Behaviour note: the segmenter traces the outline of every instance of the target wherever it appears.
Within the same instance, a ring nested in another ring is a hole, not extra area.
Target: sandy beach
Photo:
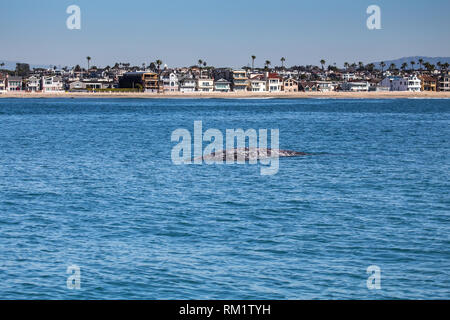
[[[341,99],[393,99],[416,98],[442,98],[446,99],[450,98],[450,92],[303,92],[259,93],[247,92],[243,93],[231,92],[227,93],[215,92],[206,93],[202,92],[186,93],[137,93],[133,92],[127,93],[104,92],[90,93],[82,92],[40,93],[13,93],[9,92],[7,93],[0,93],[0,98],[145,98],[152,99],[167,98],[194,98],[237,99],[246,99],[250,98],[259,99],[275,98],[292,99],[324,98]]]

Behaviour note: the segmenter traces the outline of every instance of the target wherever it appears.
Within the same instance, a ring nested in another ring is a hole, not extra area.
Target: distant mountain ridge
[[[415,61],[416,63],[414,66],[415,70],[419,68],[419,64],[418,60],[423,58],[423,62],[429,62],[430,64],[434,64],[438,69],[437,64],[438,62],[445,63],[450,63],[450,57],[435,57],[417,56],[414,56],[410,57],[405,57],[397,59],[391,60],[383,60],[386,65],[385,69],[386,68],[387,68],[393,63],[395,64],[397,68],[400,68],[403,63],[407,63],[409,69],[411,66],[411,61]],[[374,63],[376,68],[380,68],[380,63],[382,62],[381,60],[377,62],[372,62]]]
[[[8,61],[0,60],[0,63],[4,63],[5,64],[2,68],[1,66],[0,69],[13,70],[17,69],[16,68],[16,63],[27,63],[29,62],[23,61]],[[36,68],[44,68],[46,69],[50,67],[50,66],[51,65],[34,64],[29,64],[31,69]],[[59,68],[60,68],[60,66],[56,66]],[[53,65],[51,66],[52,68],[53,66]]]

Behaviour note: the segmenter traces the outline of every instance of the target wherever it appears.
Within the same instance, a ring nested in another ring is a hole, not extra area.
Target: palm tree
[[[380,61],[381,71],[382,75],[384,71],[384,68],[386,65],[384,61],[382,61],[381,63]]]
[[[90,68],[90,63],[91,57],[89,56],[86,57],[87,61],[88,67],[87,71],[89,72]]]
[[[283,56],[280,60],[282,64],[282,68],[284,69],[284,63],[286,60]]]
[[[348,71],[349,65],[349,63],[347,62],[344,63],[344,69],[345,67],[346,71]]]
[[[396,70],[396,64],[395,63],[391,63],[389,68],[392,72],[395,68]]]
[[[160,74],[160,66],[161,66],[163,62],[162,61],[158,59],[158,60],[155,61],[155,62],[158,67],[158,74]]]
[[[442,64],[439,60],[437,63],[437,65],[439,68],[442,73]]]
[[[200,79],[202,75],[202,69],[203,61],[204,60],[200,59],[198,60],[198,64],[200,72]]]
[[[402,64],[401,67],[402,70],[405,71],[408,65],[406,62]]]
[[[424,60],[422,59],[418,59],[418,60],[420,67],[420,71],[422,71],[422,66],[424,62]]]
[[[324,71],[324,66],[326,62],[323,58],[321,61],[320,59],[320,63],[322,66],[322,71]]]
[[[269,67],[271,64],[272,63],[268,60],[266,60],[265,63],[265,68],[268,69],[269,69]]]
[[[204,60],[203,65],[206,69],[207,64],[206,60],[205,62]],[[208,70],[206,70],[207,72],[207,77],[208,75]]]
[[[412,71],[414,71],[414,65],[417,63],[415,61],[411,61],[410,63],[412,68]]]
[[[448,62],[447,62],[443,64],[443,68],[446,70],[448,70],[449,64]]]
[[[364,71],[364,63],[362,62],[358,62],[359,67],[360,71]]]
[[[254,55],[251,56],[252,62],[252,71],[254,68],[254,62],[256,58],[256,56]]]

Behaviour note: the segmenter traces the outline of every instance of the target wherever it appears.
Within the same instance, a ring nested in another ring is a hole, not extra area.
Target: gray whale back
[[[225,161],[227,158],[236,160],[241,159],[245,159],[245,161],[256,160],[279,157],[277,158],[288,157],[292,157],[305,156],[310,155],[304,152],[300,152],[289,150],[278,150],[259,148],[241,148],[239,149],[233,149],[218,151],[206,156],[200,158],[204,160],[220,160]]]

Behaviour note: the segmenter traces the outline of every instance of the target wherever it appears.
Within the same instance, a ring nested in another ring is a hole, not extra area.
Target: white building
[[[179,91],[179,84],[178,77],[175,73],[171,73],[169,74],[164,74],[161,78],[163,85],[163,91],[166,92],[175,92]]]
[[[353,73],[345,73],[341,75],[343,76],[342,77],[344,81],[349,81],[356,80],[357,78],[355,74]]]
[[[387,77],[381,81],[381,87],[388,87],[390,91],[401,91],[420,92],[421,90],[421,80],[415,75],[413,75],[407,78],[405,77]]]
[[[336,86],[333,82],[327,81],[316,81],[317,91],[324,92],[330,92],[335,90]]]
[[[9,91],[22,91],[22,78],[20,77],[15,76],[11,76],[7,78],[7,83],[6,90]]]
[[[441,91],[450,91],[450,75],[448,74],[443,76],[442,76],[439,81],[438,90]]]
[[[228,81],[222,78],[222,79],[217,80],[214,85],[215,87],[215,91],[220,92],[230,92],[231,90],[231,83]]]
[[[368,92],[370,87],[370,86],[369,82],[365,81],[367,82],[345,82],[341,84],[341,87],[342,91],[361,92]]]
[[[42,79],[42,90],[44,93],[47,92],[63,92],[64,90],[63,82],[60,76],[44,76]]]
[[[179,88],[180,92],[185,93],[190,93],[195,91],[197,86],[197,80],[191,77],[187,77],[179,80]]]
[[[281,92],[282,90],[283,81],[279,75],[275,73],[267,73],[266,76],[266,90],[270,92]]]
[[[197,82],[197,91],[202,92],[213,92],[214,90],[214,79],[209,79],[204,78],[206,79],[198,79]]]
[[[250,81],[250,91],[255,92],[266,92],[266,80],[264,80],[262,76],[259,76],[252,78],[248,81]]]
[[[6,85],[7,87],[6,81],[6,77],[1,74],[0,75],[0,93],[6,91]]]
[[[36,92],[41,90],[41,81],[40,77],[36,76],[32,76],[28,78],[27,81],[26,85],[27,91],[32,92]]]

